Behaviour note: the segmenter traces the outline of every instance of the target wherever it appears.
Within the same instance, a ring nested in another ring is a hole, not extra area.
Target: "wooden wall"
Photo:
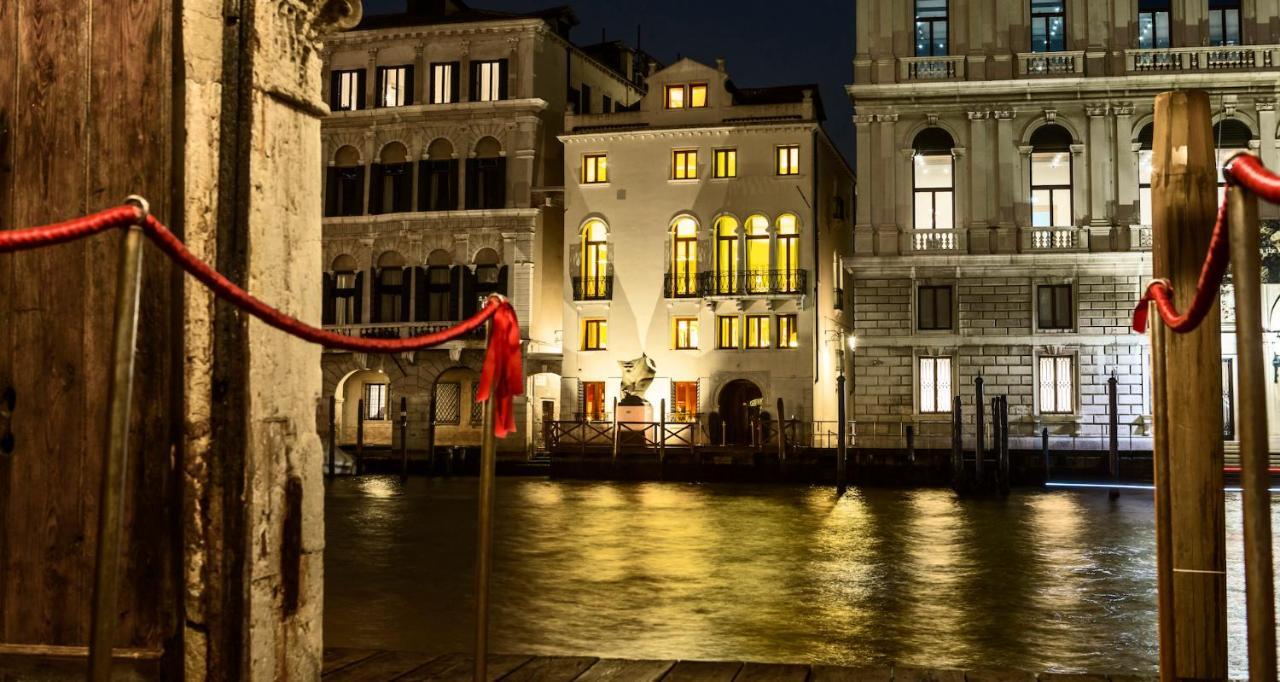
[[[0,391],[11,385],[18,395],[13,420],[14,451],[0,456],[0,644],[88,645],[97,507],[104,442],[118,234],[39,251],[0,256]],[[49,223],[118,204],[133,192],[149,198],[155,215],[172,225],[182,213],[173,209],[180,180],[174,167],[175,127],[174,9],[169,0],[0,0],[0,229]],[[121,595],[117,647],[160,649],[179,632],[178,599],[181,558],[179,531],[180,411],[181,278],[156,249],[146,246],[136,383],[134,389],[124,559],[125,586]]]

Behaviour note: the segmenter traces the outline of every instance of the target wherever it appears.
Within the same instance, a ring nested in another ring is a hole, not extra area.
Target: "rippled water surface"
[[[936,667],[982,667],[1099,672],[1154,671],[1156,659],[1153,505],[1150,493],[1130,490],[1113,504],[1104,491],[1018,491],[1007,501],[959,501],[947,490],[855,490],[838,502],[827,488],[547,481],[540,479],[499,479],[496,519],[493,650],[522,653],[853,664],[888,662]],[[465,651],[470,648],[475,479],[413,480],[403,487],[394,476],[338,480],[327,494],[325,645],[439,652]],[[1242,675],[1245,665],[1239,497],[1228,494],[1228,521],[1233,675]]]

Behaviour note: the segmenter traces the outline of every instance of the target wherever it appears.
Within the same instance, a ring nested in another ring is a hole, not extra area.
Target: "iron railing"
[[[591,277],[574,277],[572,281],[574,301],[611,301],[613,296],[613,275],[600,275]]]
[[[699,274],[700,288],[703,296],[799,295],[807,292],[807,271],[802,269],[792,270],[757,270],[732,273],[706,272]]]
[[[699,280],[699,273],[692,271],[681,273],[666,273],[664,277],[664,293],[667,298],[696,298],[702,296],[703,292]]]

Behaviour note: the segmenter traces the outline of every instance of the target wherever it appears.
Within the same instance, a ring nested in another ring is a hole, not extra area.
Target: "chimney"
[[[658,70],[657,66],[657,62],[653,60],[648,61],[648,76],[653,76]]]
[[[717,70],[722,74],[726,72],[726,61],[723,57],[719,57],[715,59]]]

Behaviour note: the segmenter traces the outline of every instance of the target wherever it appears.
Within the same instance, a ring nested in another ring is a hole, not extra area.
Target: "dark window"
[[[1170,35],[1170,0],[1140,0],[1138,18],[1138,48],[1145,49],[1170,48],[1171,44]]]
[[[419,294],[425,296],[425,321],[430,322],[452,321],[451,298],[452,294],[450,266],[439,265],[427,267],[425,275],[425,291]]]
[[[378,107],[397,107],[413,104],[413,67],[409,65],[380,67],[377,71],[378,77]]]
[[[1242,44],[1240,28],[1240,0],[1209,0],[1209,43],[1213,46],[1232,46]]]
[[[366,76],[364,68],[354,70],[337,70],[331,72],[330,97],[330,106],[333,111],[352,111],[366,108],[365,80]]]
[[[363,214],[364,169],[362,166],[344,167],[330,166],[327,171],[327,178],[325,216],[329,217],[356,216]]]
[[[602,95],[602,102],[601,113],[611,113],[613,110],[613,103],[611,98],[607,95]]]
[[[1031,12],[1031,51],[1039,53],[1050,52],[1059,52],[1065,50],[1065,0],[1030,0]]]
[[[369,209],[370,214],[398,213],[412,211],[412,179],[410,163],[393,163],[389,164],[374,164],[371,169],[371,183]]]
[[[949,284],[939,286],[920,286],[918,290],[918,330],[923,331],[934,331],[951,330],[953,326],[952,316],[953,306],[953,288]]]
[[[1068,284],[1060,285],[1042,285],[1037,287],[1037,316],[1039,329],[1046,330],[1071,330],[1074,326],[1074,307],[1072,286]]]
[[[915,11],[916,42],[915,49],[916,56],[944,56],[948,54],[948,0],[916,0]]]
[[[410,269],[392,266],[380,268],[376,271],[374,305],[374,322],[385,324],[405,322],[409,320],[409,285],[411,274]]]
[[[460,423],[461,412],[460,397],[461,392],[459,383],[436,383],[435,388],[435,423],[443,425],[456,425]]]
[[[506,159],[502,157],[468,159],[467,198],[467,210],[505,208],[506,171]]]
[[[326,318],[325,323],[333,325],[353,325],[362,324],[361,313],[363,274],[349,271],[339,271],[329,275],[330,301],[326,303],[324,314]]]
[[[583,84],[581,91],[581,97],[579,109],[579,113],[586,114],[592,113],[592,105],[593,99],[592,94],[592,89],[589,85]]]
[[[458,209],[457,194],[457,160],[427,160],[420,162],[419,193],[420,211],[449,211]]]

